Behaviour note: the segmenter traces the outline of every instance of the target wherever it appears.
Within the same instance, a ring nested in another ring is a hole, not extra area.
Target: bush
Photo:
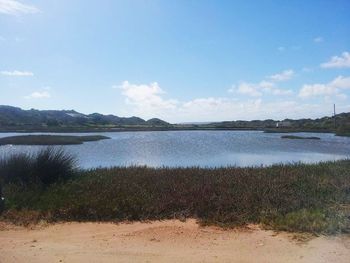
[[[283,216],[279,215],[273,220],[264,223],[268,225],[272,225],[274,229],[288,231],[294,231],[318,233],[322,232],[329,233],[349,232],[349,220],[345,214],[341,212],[333,210],[328,211],[325,209],[302,209],[297,211],[289,213]]]
[[[65,181],[73,176],[75,172],[76,168],[76,160],[72,155],[68,154],[61,149],[56,149],[48,147],[37,154],[35,160],[33,164],[33,169],[34,177],[38,178],[40,182],[46,186],[61,181]]]
[[[38,184],[44,187],[54,183],[64,181],[72,177],[76,171],[76,159],[72,156],[66,153],[60,148],[55,148],[49,147],[40,151],[36,154],[25,154],[27,153],[16,154],[0,159],[0,182],[4,185],[9,184],[13,184],[26,186],[34,184],[34,185]]]
[[[28,185],[33,179],[32,174],[33,170],[32,169],[34,158],[27,154],[14,154],[7,158],[0,158],[0,183],[5,184],[12,183],[19,184],[23,184]]]

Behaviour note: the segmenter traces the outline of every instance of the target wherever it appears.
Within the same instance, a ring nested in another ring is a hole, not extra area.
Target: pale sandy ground
[[[213,227],[199,227],[193,219],[183,222],[172,220],[157,222],[124,224],[96,223],[68,223],[51,225],[32,229],[13,227],[0,223],[0,263],[23,262],[150,262],[286,262],[350,262],[350,236],[346,235],[331,237],[316,237],[306,241],[300,241],[300,236],[297,240],[292,234],[262,230],[255,226],[251,226],[247,229],[225,230]]]

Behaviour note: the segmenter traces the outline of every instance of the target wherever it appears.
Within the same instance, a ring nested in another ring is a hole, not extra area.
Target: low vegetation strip
[[[115,222],[127,220],[151,220],[196,218],[204,224],[212,224],[229,227],[255,223],[259,223],[269,228],[291,231],[302,231],[318,233],[350,232],[350,160],[312,164],[275,165],[263,168],[243,168],[231,167],[210,169],[194,168],[164,168],[130,167],[103,168],[88,170],[80,170],[74,167],[73,159],[63,153],[58,155],[52,150],[38,156],[20,156],[10,157],[0,163],[0,177],[5,201],[2,219],[17,223],[37,222],[42,219],[50,221],[110,221]],[[66,160],[60,164],[60,158]]]
[[[318,137],[305,137],[301,136],[289,135],[285,135],[280,137],[283,139],[307,139],[316,140],[320,140],[320,138]]]
[[[8,137],[0,138],[0,145],[10,145],[8,144],[15,145],[68,145],[81,144],[85,142],[102,140],[107,139],[111,139],[108,137],[99,135],[77,136],[55,135],[26,135],[22,136],[12,136]]]

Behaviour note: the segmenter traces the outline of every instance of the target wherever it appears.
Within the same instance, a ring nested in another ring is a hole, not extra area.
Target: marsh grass
[[[331,233],[348,232],[350,228],[350,160],[313,164],[275,165],[268,167],[244,168],[233,167],[206,169],[196,167],[188,168],[164,168],[130,167],[103,168],[79,171],[78,175],[51,183],[43,190],[34,185],[25,187],[15,183],[5,184],[6,209],[2,218],[18,222],[17,212],[34,211],[36,220],[43,218],[50,221],[108,221],[117,222],[127,220],[151,220],[196,218],[203,224],[211,224],[227,227],[240,226],[251,223],[259,223],[268,228],[291,231],[319,233]]]
[[[33,186],[47,187],[51,184],[64,181],[72,177],[77,171],[77,163],[75,158],[67,153],[61,148],[47,147],[34,154],[20,153],[22,154],[14,154],[8,157],[4,157],[0,158],[0,183],[3,185],[13,185],[26,187]]]
[[[20,136],[12,136],[0,138],[0,145],[9,145],[7,144],[14,145],[70,145],[81,144],[85,142],[96,141],[100,140],[111,139],[109,137],[98,135],[75,136],[71,135],[22,135]]]
[[[302,139],[300,140],[304,139],[319,140],[321,139],[318,137],[313,137],[315,136],[309,137],[298,136],[292,135],[285,135],[280,137],[283,139]]]

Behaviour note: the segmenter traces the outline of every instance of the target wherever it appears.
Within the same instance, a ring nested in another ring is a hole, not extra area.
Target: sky
[[[138,116],[146,119],[157,117],[173,123],[237,120],[303,118],[314,118],[332,114],[334,102],[338,112],[350,112],[350,0],[298,0],[290,1],[280,0],[242,1],[179,0],[0,0],[0,105],[10,105],[28,109],[73,109],[86,114],[96,112],[121,116]]]

